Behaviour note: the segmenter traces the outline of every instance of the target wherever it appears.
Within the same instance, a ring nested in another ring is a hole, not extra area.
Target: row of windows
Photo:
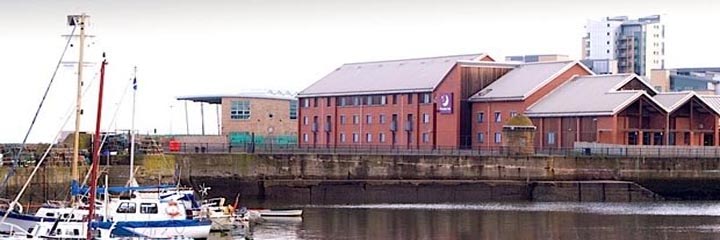
[[[483,123],[486,121],[485,116],[485,112],[477,112],[477,123]],[[502,123],[502,114],[499,110],[494,113],[494,122],[498,123]],[[421,122],[426,124],[431,122],[431,115],[426,113],[422,114]],[[373,124],[375,119],[371,114],[365,115],[364,124]],[[385,114],[379,114],[377,118],[379,124],[383,124],[387,123],[387,119]],[[349,124],[345,115],[339,115],[339,123],[342,125]],[[360,115],[352,115],[352,124],[360,124]],[[308,115],[303,118],[303,124],[308,126],[309,122]],[[517,116],[517,111],[510,111],[510,118]],[[318,118],[314,118],[316,122]]]
[[[494,143],[502,143],[502,133],[500,132],[496,132],[494,135]],[[479,133],[477,133],[477,142],[480,143],[485,143],[485,133],[481,132]]]
[[[502,121],[502,115],[500,111],[496,111],[495,113],[494,111],[494,122],[501,123]],[[485,113],[483,112],[478,112],[477,115],[477,121],[478,123],[482,123],[485,122]],[[511,111],[510,114],[510,118],[517,116],[517,112],[513,111]]]
[[[339,133],[339,143],[347,143],[350,141],[353,143],[360,143],[360,134],[356,133],[353,133],[348,136],[344,133]],[[556,144],[556,140],[557,136],[555,132],[548,132],[546,135],[546,144],[551,145]],[[426,132],[421,134],[421,141],[424,143],[428,143],[432,140],[430,138],[431,134]],[[484,132],[479,132],[476,137],[477,143],[482,144],[486,141]],[[493,141],[497,144],[502,143],[502,132],[495,132]],[[387,139],[385,133],[380,132],[377,136],[377,141],[381,143],[385,143]],[[372,143],[374,140],[372,133],[366,133],[364,139],[364,143]],[[308,134],[303,134],[303,142],[308,143],[310,140]],[[412,138],[409,138],[411,144],[412,142]],[[351,136],[351,140],[347,138]]]
[[[395,94],[391,95],[374,95],[352,96],[335,97],[335,103],[339,106],[346,106],[375,105],[398,104],[399,94]],[[406,94],[407,104],[413,104],[414,100],[413,98],[417,95],[418,101],[421,104],[428,104],[432,102],[432,93],[422,93],[418,94],[412,93],[410,94]],[[318,97],[312,98],[302,98],[304,108],[314,107],[318,107],[320,98]],[[331,97],[325,97],[324,99],[326,107],[332,107]]]
[[[235,101],[231,101],[230,110],[230,119],[237,120],[246,120],[250,119],[251,113],[251,105],[249,100],[239,100]],[[289,103],[289,119],[297,119],[298,115],[298,100],[291,100]]]
[[[230,118],[233,119],[245,120],[249,119],[251,114],[250,107],[250,101],[248,100],[242,100],[238,101],[233,101],[231,102],[230,113]]]
[[[387,122],[386,115],[384,114],[379,114],[377,119],[379,124],[384,124]],[[424,113],[422,116],[421,122],[424,123],[430,123],[431,118],[430,114]],[[364,119],[365,124],[373,124],[374,120],[373,116],[369,114],[365,116],[365,121]],[[352,115],[352,124],[359,124],[360,122],[360,115]],[[345,115],[340,115],[339,118],[339,122],[342,126],[343,125],[347,124],[347,119]],[[306,115],[303,119],[303,125],[308,125],[309,123],[309,119]],[[316,117],[313,118],[316,119]],[[330,117],[329,115],[328,118]]]
[[[430,143],[430,133],[422,133],[421,138],[422,143]],[[339,143],[348,143],[347,135],[344,133],[339,133]],[[378,142],[382,143],[386,142],[386,134],[382,132],[378,134],[377,139]],[[354,143],[360,143],[360,135],[357,133],[352,133],[351,136],[352,137],[351,141]],[[372,143],[374,139],[372,133],[366,133],[364,143]],[[309,142],[310,140],[308,134],[303,134],[303,142]],[[410,143],[412,143],[412,138],[409,138]],[[395,140],[397,139],[392,139]]]
[[[122,202],[118,207],[116,211],[118,213],[136,213],[137,209],[136,208],[136,203],[130,202]],[[141,203],[140,206],[140,213],[147,214],[154,214],[158,213],[158,208],[156,203]]]

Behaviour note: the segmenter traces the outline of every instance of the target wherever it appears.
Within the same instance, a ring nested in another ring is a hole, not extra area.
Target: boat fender
[[[179,207],[177,206],[177,202],[173,201],[171,201],[168,203],[168,207],[166,208],[166,212],[169,216],[174,218],[180,214]]]

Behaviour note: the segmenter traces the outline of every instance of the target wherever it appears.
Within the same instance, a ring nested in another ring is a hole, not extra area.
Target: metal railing
[[[622,157],[685,158],[720,158],[720,147],[665,146],[661,148],[649,146],[645,147],[641,146],[585,147],[561,148],[523,148],[501,147],[470,147],[438,146],[434,147],[428,146],[409,146],[371,145],[366,144],[360,145],[343,145],[331,146],[320,144],[260,144],[246,143],[242,144],[182,143],[178,149],[164,149],[166,153],[204,153],[208,154],[223,153],[248,153],[271,154],[337,154],[360,155],[436,155],[459,156],[564,156],[611,157]]]

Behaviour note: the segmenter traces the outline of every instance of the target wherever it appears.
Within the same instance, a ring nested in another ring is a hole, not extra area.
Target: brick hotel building
[[[637,145],[718,145],[720,97],[702,96],[693,92],[671,93],[659,93],[644,80],[633,74],[596,75],[578,61],[562,61],[527,63],[498,63],[486,54],[465,55],[345,64],[299,93],[298,143],[305,147],[335,147],[358,146],[408,148],[467,147],[497,147],[503,144],[503,127],[509,119],[519,114],[529,117],[536,128],[535,146],[546,148],[572,147],[576,141]]]

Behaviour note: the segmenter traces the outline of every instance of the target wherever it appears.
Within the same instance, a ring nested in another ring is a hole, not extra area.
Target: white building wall
[[[646,73],[650,73],[652,69],[660,69],[664,68],[664,63],[665,59],[664,52],[664,38],[663,34],[664,24],[660,23],[654,23],[652,24],[647,24],[645,27],[646,44],[645,42],[646,50],[645,60],[646,66],[645,65]]]
[[[589,49],[590,53],[587,57],[587,59],[614,59],[616,55],[615,47],[616,39],[619,35],[620,28],[618,27],[623,23],[620,21],[608,21],[607,18],[599,21],[595,20],[588,20],[588,21],[585,27],[586,31],[589,35],[590,46]]]

